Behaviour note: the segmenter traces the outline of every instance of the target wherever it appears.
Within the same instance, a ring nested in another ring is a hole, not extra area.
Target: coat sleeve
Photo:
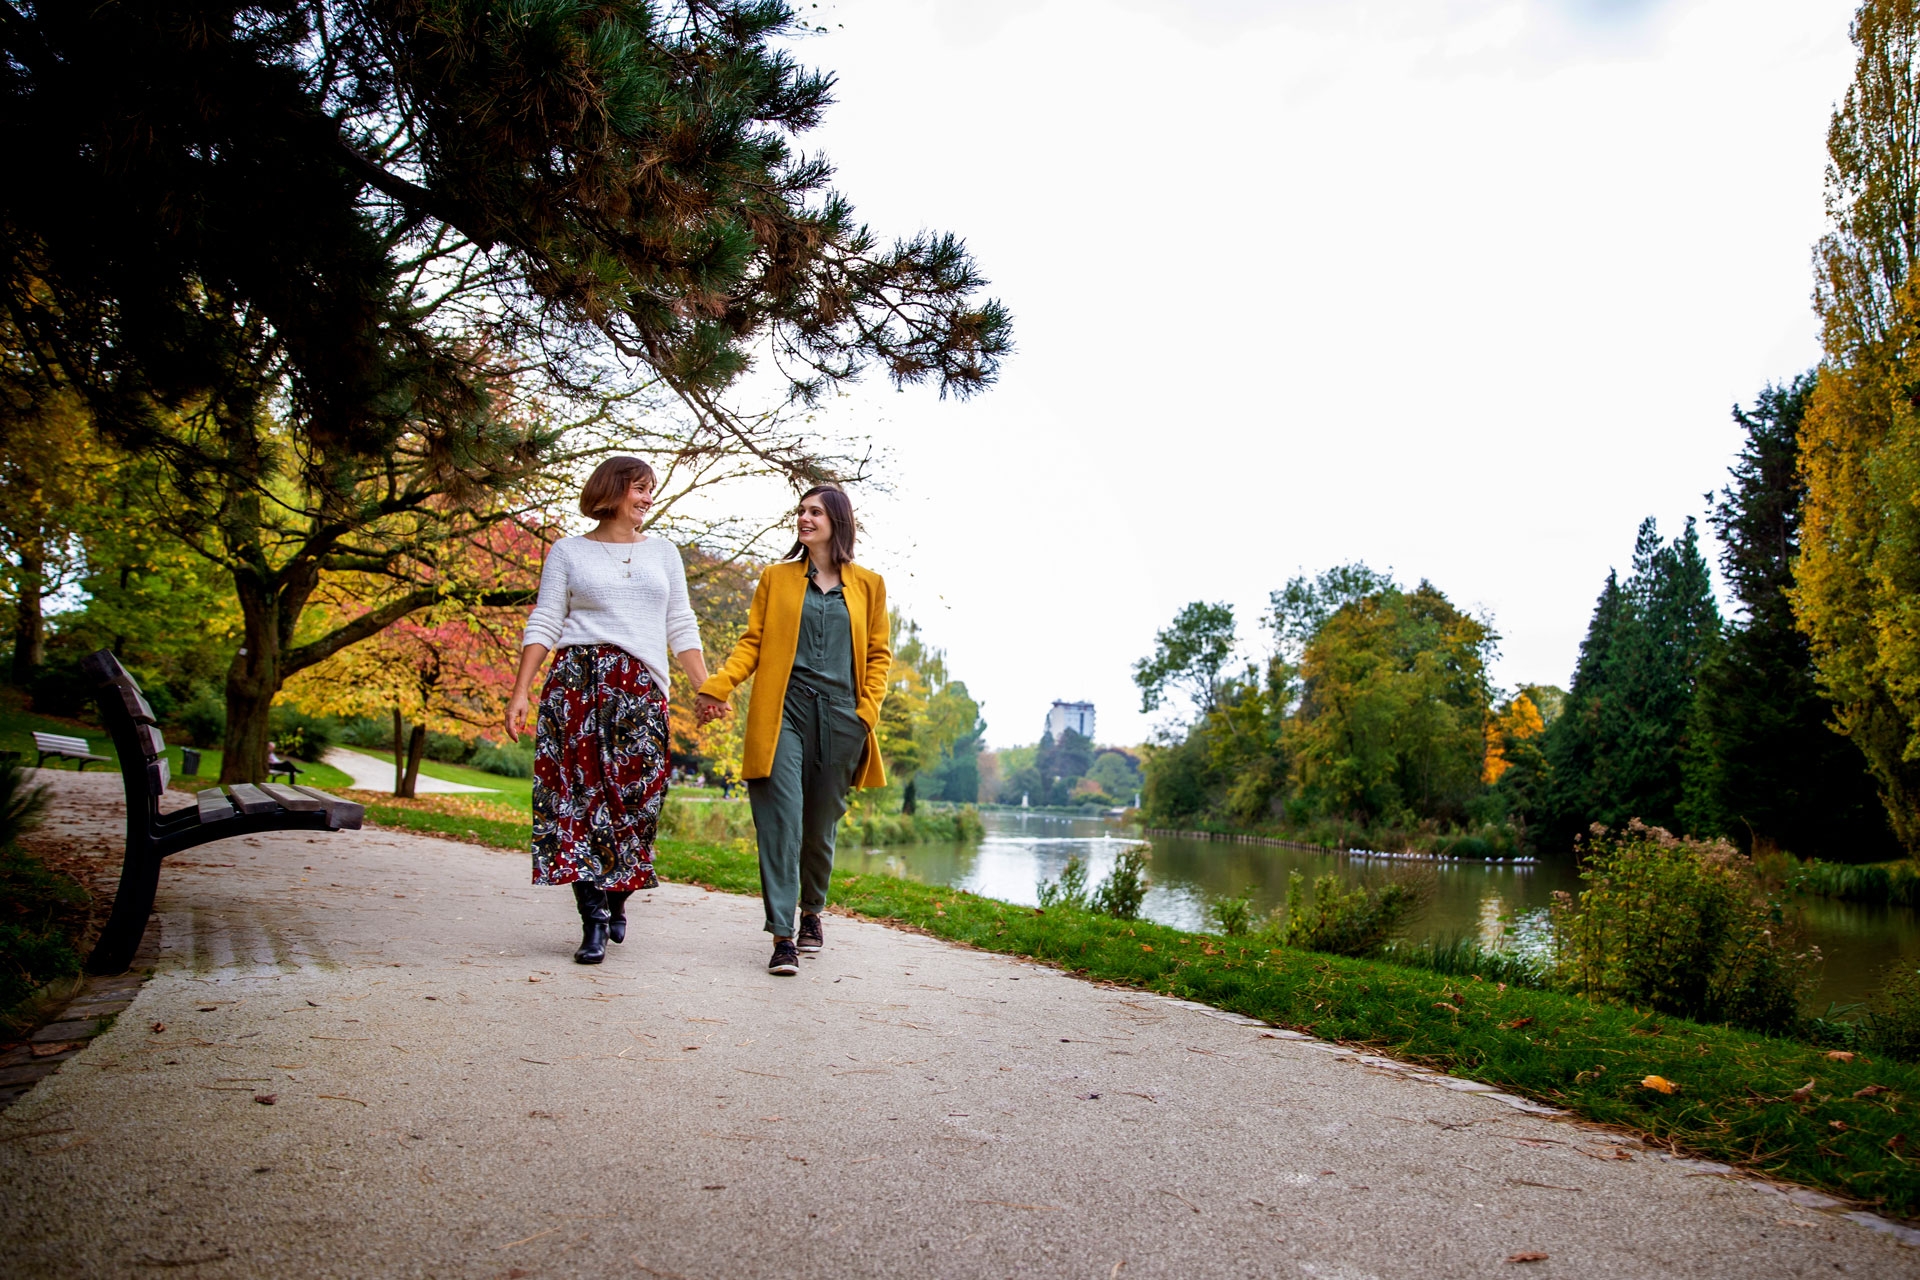
[[[868,594],[867,647],[862,688],[859,692],[857,711],[870,730],[876,729],[880,708],[887,692],[892,658],[889,642],[889,620],[884,579],[875,573]]]
[[[766,618],[769,589],[768,577],[764,573],[758,583],[750,608],[747,628],[720,669],[701,686],[698,692],[723,701],[757,669]]]

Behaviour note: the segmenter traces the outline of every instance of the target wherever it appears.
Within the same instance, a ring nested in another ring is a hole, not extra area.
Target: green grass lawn
[[[19,753],[24,764],[32,766],[39,757],[31,735],[36,731],[83,737],[93,754],[108,757],[112,764],[87,764],[87,771],[118,770],[118,756],[108,732],[95,722],[40,716],[8,703],[0,705],[0,749]],[[166,754],[175,782],[194,788],[211,786],[218,775],[222,754],[219,749],[202,749],[199,773],[191,776],[182,770],[181,746],[169,744]],[[297,761],[300,783],[331,791],[349,786],[350,778],[340,771],[323,764]],[[47,768],[76,769],[75,762],[48,759]]]

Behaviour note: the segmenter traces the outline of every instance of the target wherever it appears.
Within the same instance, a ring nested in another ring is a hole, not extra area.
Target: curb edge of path
[[[0,1113],[5,1111],[31,1091],[42,1080],[56,1073],[64,1062],[84,1050],[94,1038],[112,1025],[111,1020],[126,1010],[153,973],[161,949],[162,927],[159,914],[151,915],[128,971],[114,975],[89,975],[53,1019],[36,1030],[26,1042],[0,1054]]]

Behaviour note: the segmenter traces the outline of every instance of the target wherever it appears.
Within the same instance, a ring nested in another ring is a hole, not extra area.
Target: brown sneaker
[[[817,953],[823,949],[824,941],[823,929],[820,915],[805,912],[801,917],[796,942],[798,951],[802,953]]]
[[[797,974],[799,967],[798,955],[792,941],[784,939],[777,939],[768,967],[769,973],[782,976],[791,976]]]

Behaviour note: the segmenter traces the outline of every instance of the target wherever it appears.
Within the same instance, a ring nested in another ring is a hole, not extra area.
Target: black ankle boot
[[[627,930],[627,920],[625,912],[625,904],[632,891],[628,891],[609,891],[605,894],[610,915],[608,929],[609,940],[615,944],[624,942]]]
[[[583,927],[583,940],[574,957],[576,962],[582,964],[599,964],[604,960],[608,934],[609,919],[608,896],[605,891],[582,881],[574,881],[573,888]]]

